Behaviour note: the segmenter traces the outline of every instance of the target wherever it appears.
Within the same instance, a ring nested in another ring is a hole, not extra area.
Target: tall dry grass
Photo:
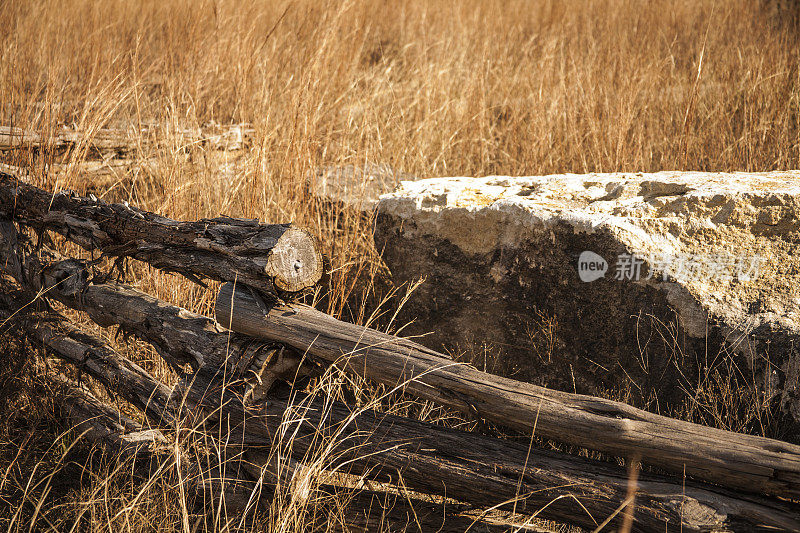
[[[329,2],[144,0],[66,1],[0,0],[0,124],[24,127],[48,135],[66,123],[91,134],[101,128],[156,126],[142,136],[129,168],[101,194],[184,220],[225,214],[275,222],[294,221],[317,232],[325,246],[333,274],[321,302],[329,311],[362,322],[374,314],[382,266],[372,247],[368,222],[328,209],[309,198],[303,183],[319,166],[379,162],[418,176],[560,173],[564,172],[690,170],[766,170],[800,168],[800,47],[795,28],[776,19],[760,3],[731,0],[541,0],[412,2],[391,0]],[[28,381],[6,376],[20,394],[6,398],[4,426],[0,494],[13,510],[0,516],[9,520],[17,509],[42,507],[37,527],[59,526],[79,508],[92,529],[181,529],[169,488],[136,498],[106,479],[30,498],[24,488],[36,475],[30,466],[40,462],[53,472],[66,445],[49,426],[30,360]],[[31,181],[49,188],[91,188],[75,169],[88,153],[85,145],[62,157],[58,172],[51,154],[3,154],[4,161],[32,169]],[[182,142],[177,130],[210,124],[250,123],[257,129],[252,149],[242,154],[220,154]],[[210,314],[213,292],[138,265],[129,280],[155,295],[202,313]],[[164,380],[176,378],[145,345],[119,342],[118,347]],[[415,411],[429,417],[437,411],[422,406]],[[14,530],[26,529],[24,521],[16,520]],[[303,516],[290,523],[300,528]],[[397,295],[384,308],[398,304]]]
[[[156,148],[142,148],[140,158],[155,157],[159,164],[142,168],[136,178],[141,184],[129,200],[177,218],[192,219],[222,213],[274,221],[292,220],[315,229],[325,239],[336,274],[360,261],[364,228],[348,231],[309,204],[302,186],[307,173],[325,164],[380,162],[418,176],[509,174],[514,175],[596,171],[719,170],[763,170],[797,168],[800,153],[797,35],[765,15],[760,2],[603,0],[490,2],[201,2],[173,0],[132,2],[6,2],[0,14],[3,28],[0,68],[0,119],[47,134],[64,122],[90,132],[104,126],[158,124],[164,131]],[[212,121],[223,123],[251,122],[257,130],[254,148],[226,174],[219,173],[220,161],[168,134],[178,128],[196,127]],[[49,186],[83,188],[74,174],[40,177]],[[85,155],[78,149],[71,160]]]

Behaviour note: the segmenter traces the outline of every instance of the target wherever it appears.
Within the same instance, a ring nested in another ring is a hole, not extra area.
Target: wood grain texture
[[[262,411],[266,425],[264,436],[293,435],[285,449],[296,457],[316,457],[320,449],[326,448],[327,468],[348,471],[374,479],[401,484],[417,492],[442,495],[483,508],[498,507],[592,529],[616,511],[627,496],[629,473],[619,466],[529,446],[525,440],[514,442],[446,428],[366,409],[359,410],[323,397],[311,398],[295,395],[291,402],[274,400],[266,404]],[[789,531],[800,531],[800,506],[755,495],[743,494],[696,482],[651,475],[640,475],[637,486],[634,531],[662,532],[667,531],[744,531],[763,527]],[[248,421],[246,434],[257,438],[258,421]],[[610,527],[619,526],[622,517],[618,514],[610,523]]]
[[[226,384],[256,401],[264,398],[276,380],[305,379],[321,371],[320,364],[274,342],[260,340],[227,331],[214,321],[158,299],[127,285],[90,279],[91,275],[86,262],[63,257],[44,246],[35,248],[19,233],[11,222],[0,220],[0,270],[11,276],[30,294],[43,294],[73,309],[85,312],[94,322],[103,327],[119,325],[122,333],[134,335],[152,344],[162,358],[180,374],[185,366],[213,368],[226,377]]]
[[[624,468],[536,448],[528,449],[527,445],[444,428],[367,409],[357,410],[326,398],[309,398],[295,392],[291,398],[272,397],[261,407],[245,406],[241,397],[227,387],[227,378],[217,366],[204,365],[173,392],[170,405],[183,407],[179,418],[184,427],[195,427],[205,434],[221,434],[229,447],[245,449],[248,460],[268,467],[274,454],[285,454],[299,461],[324,456],[323,467],[401,485],[415,491],[454,498],[479,507],[491,507],[516,500],[517,511],[527,513],[540,512],[539,516],[592,528],[613,513],[628,494],[628,474]],[[731,493],[717,488],[652,476],[641,476],[638,489],[635,531],[737,531],[739,527],[767,526],[800,532],[800,507],[764,498]]]
[[[322,257],[316,239],[306,231],[288,224],[261,224],[257,221],[222,217],[191,222],[180,222],[123,204],[111,204],[65,192],[51,193],[19,181],[15,176],[0,169],[0,215],[37,229],[57,232],[86,249],[100,251],[108,256],[130,257],[147,262],[162,270],[179,273],[195,280],[204,277],[225,281],[238,280],[266,292],[278,289],[292,292],[313,286],[322,276]]]
[[[168,416],[147,410],[150,422],[162,426],[165,419],[176,420],[179,427],[194,427],[212,435],[220,433],[229,446],[257,452],[246,457],[268,466],[271,453],[286,453],[300,461],[316,456],[325,448],[331,461],[324,466],[378,480],[399,483],[413,490],[461,500],[483,508],[517,500],[517,510],[586,527],[593,527],[614,512],[627,495],[628,475],[625,468],[534,448],[528,450],[526,445],[440,427],[370,410],[353,411],[349,406],[323,398],[270,399],[261,409],[244,406],[235,393],[227,390],[224,373],[212,367],[203,367],[195,374],[189,390],[169,393],[151,379],[152,401],[167,408]],[[641,476],[638,489],[635,531],[732,531],[764,525],[790,531],[800,531],[800,507],[755,496],[745,496],[689,482],[673,481],[661,477]],[[128,401],[138,402],[140,384],[148,379],[122,372],[112,389]],[[281,436],[294,436],[281,447]],[[264,452],[259,461],[258,451],[276,448],[275,452]],[[111,353],[110,360],[120,357]]]
[[[169,447],[170,444],[162,432],[156,429],[145,429],[140,424],[119,412],[116,408],[103,402],[83,387],[62,375],[51,373],[47,379],[53,383],[54,392],[58,398],[58,410],[62,420],[67,421],[77,433],[95,443],[100,443],[115,455],[134,459],[138,456],[148,456]]]
[[[133,371],[134,365],[96,339],[88,338],[76,348],[71,345],[82,338],[71,335],[72,342],[47,344],[53,354],[73,363],[91,359],[86,372],[102,381],[116,394],[143,409],[154,427],[206,427],[204,434],[221,435],[227,445],[252,451],[276,449],[300,460],[307,459],[335,439],[335,446],[329,450],[327,468],[345,468],[355,474],[386,481],[401,482],[410,489],[460,499],[485,508],[517,499],[517,510],[531,513],[542,510],[538,516],[591,527],[614,512],[627,493],[628,477],[625,468],[529,447],[524,444],[453,430],[369,410],[354,411],[346,405],[323,398],[270,399],[262,408],[247,407],[235,392],[228,389],[226,372],[208,362],[187,379],[188,389],[169,390],[145,373]],[[642,476],[637,498],[636,531],[735,531],[739,525],[751,528],[763,524],[788,530],[800,530],[798,506],[755,496],[736,495],[713,487]],[[51,315],[18,315],[16,324],[31,338],[40,339],[39,322],[53,322]],[[198,343],[212,343],[228,334],[200,328]],[[187,312],[170,315],[169,322],[184,330],[177,322],[203,319]],[[151,338],[168,334],[169,327],[153,330]],[[281,448],[279,435],[296,435]],[[4,319],[19,307],[6,306],[1,314]]]
[[[71,362],[91,360],[86,370],[125,399],[146,410],[151,423],[167,427],[201,419],[212,434],[224,422],[229,443],[244,445],[258,457],[258,450],[273,447],[277,436],[296,429],[285,423],[286,417],[301,422],[287,452],[300,460],[319,452],[319,447],[335,437],[337,443],[332,453],[356,474],[396,483],[400,475],[405,485],[414,490],[456,498],[487,507],[520,497],[517,509],[531,513],[544,507],[541,516],[593,527],[599,518],[610,515],[626,497],[628,475],[623,468],[532,448],[530,454],[524,445],[442,428],[367,410],[354,413],[349,406],[324,400],[269,400],[263,409],[245,406],[237,389],[236,361],[251,339],[224,331],[213,321],[145,295],[125,286],[64,283],[68,280],[85,278],[75,260],[37,263],[24,255],[18,264],[28,278],[37,274],[39,286],[75,308],[91,309],[105,323],[127,323],[131,333],[171,351],[182,342],[194,348],[180,351],[182,359],[191,362],[194,352],[205,354],[194,362],[199,369],[187,378],[189,391],[170,391],[94,338],[83,344],[85,348],[66,350],[72,343],[47,343],[56,354]],[[643,479],[638,498],[637,529],[644,531],[663,530],[664,523],[679,524],[685,531],[731,530],[736,523],[765,523],[791,529],[797,510],[778,502],[727,494],[718,490],[658,478]],[[34,329],[34,339],[42,317],[27,317],[25,324]]]
[[[216,301],[216,320],[235,331],[260,338],[279,341],[324,360],[342,365],[348,371],[416,396],[530,434],[534,427],[537,436],[626,457],[640,455],[645,463],[730,488],[797,499],[800,495],[800,446],[770,439],[725,431],[660,416],[614,401],[556,391],[481,372],[468,365],[455,363],[441,354],[417,343],[337,320],[308,306],[265,298],[244,286],[227,283],[222,286]]]
[[[271,502],[276,476],[285,477],[285,471],[270,476],[268,459],[247,468],[238,468],[235,463],[241,462],[242,449],[234,444],[229,454],[223,445],[211,456],[203,458],[181,452],[180,464],[175,461],[175,449],[158,428],[169,430],[184,427],[187,415],[203,407],[192,401],[193,397],[176,398],[168,388],[99,340],[70,324],[56,313],[44,311],[19,315],[11,319],[31,339],[41,343],[49,353],[82,368],[123,399],[142,409],[153,427],[145,429],[86,391],[60,377],[55,382],[61,390],[60,403],[62,411],[81,434],[127,457],[135,454],[137,469],[145,475],[156,471],[159,464],[167,464],[161,468],[181,468],[187,491],[195,503],[217,505],[221,500],[230,512],[241,513],[252,509],[255,501],[262,510]],[[405,498],[373,491],[356,490],[349,498],[349,502],[338,516],[343,530],[369,530],[382,523],[401,529],[410,526],[425,531],[459,532],[471,526],[471,530],[487,532],[507,531],[508,525],[490,523],[479,517],[459,516],[469,506],[462,504],[435,504],[416,497]],[[0,318],[11,318],[14,308],[25,303],[8,295],[0,295]],[[343,488],[322,484],[318,490],[330,494]],[[281,416],[274,416],[269,419],[276,424],[268,431],[278,431]],[[260,472],[258,478],[247,477],[246,471]],[[220,462],[219,453],[236,458]],[[264,416],[250,419],[249,427]],[[194,439],[203,439],[193,432]],[[302,457],[299,447],[296,456]],[[224,434],[221,441],[229,441]]]
[[[57,312],[46,310],[17,313],[21,309],[26,309],[30,302],[24,294],[14,294],[0,293],[0,318],[5,319],[14,319],[14,325],[22,330],[27,337],[49,353],[79,368],[96,379],[108,389],[114,391],[159,424],[171,425],[174,421],[173,411],[169,405],[170,389],[156,380],[142,368],[119,354],[106,343],[75,326]]]
[[[82,437],[102,446],[113,456],[121,456],[124,460],[135,459],[135,470],[145,475],[145,481],[159,468],[174,467],[175,448],[158,429],[145,429],[139,424],[123,415],[115,408],[100,401],[88,391],[77,384],[60,376],[48,376],[57,387],[62,413]],[[341,523],[338,530],[351,531],[376,531],[383,525],[402,530],[410,526],[412,530],[462,533],[468,529],[478,532],[495,532],[508,531],[508,524],[495,524],[473,517],[459,515],[469,506],[455,503],[441,504],[422,500],[418,497],[408,497],[367,490],[350,490],[324,485],[319,488],[330,495],[339,490],[347,495],[335,503],[346,501],[344,509],[330,509]],[[268,510],[276,487],[263,474],[253,478],[247,476],[245,470],[230,464],[221,469],[217,467],[213,458],[187,454],[183,454],[184,471],[184,479],[187,491],[197,507],[207,507],[233,514],[247,513],[255,509]],[[524,528],[520,531],[538,531],[538,528]],[[260,465],[252,465],[257,473]]]

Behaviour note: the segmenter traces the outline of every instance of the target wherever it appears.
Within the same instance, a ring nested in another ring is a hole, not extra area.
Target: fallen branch
[[[179,465],[182,472],[181,477],[190,500],[201,506],[206,502],[212,504],[215,510],[221,502],[224,510],[236,513],[245,511],[254,491],[260,497],[271,496],[273,487],[257,486],[249,479],[243,480],[226,474],[226,472],[242,473],[242,469],[233,464],[228,468],[214,468],[215,461],[211,456],[200,461],[169,441],[159,429],[144,429],[141,425],[122,414],[115,408],[100,401],[94,395],[74,382],[59,375],[51,375],[50,379],[54,381],[62,417],[79,433],[79,438],[85,438],[94,444],[102,446],[110,458],[123,461],[132,461],[132,471],[135,476],[145,482],[156,476],[171,473]],[[176,453],[181,453],[181,461],[176,461]],[[243,487],[252,491],[245,493]]]
[[[653,414],[621,403],[595,397],[565,393],[485,373],[465,364],[458,364],[438,353],[414,342],[337,320],[308,306],[264,298],[244,286],[227,283],[222,286],[216,301],[216,319],[232,330],[259,338],[281,342],[326,361],[341,363],[348,371],[391,387],[400,386],[406,393],[530,434],[535,430],[537,436],[626,457],[639,453],[644,461],[671,471],[739,490],[800,499],[800,446],[771,439],[724,431]]]
[[[268,402],[262,413],[270,427],[282,418],[283,425],[263,431],[265,435],[292,435],[285,452],[297,457],[316,457],[323,449],[328,457],[325,469],[348,471],[382,481],[401,484],[415,491],[444,496],[485,508],[496,507],[594,529],[605,519],[613,515],[628,495],[629,475],[625,469],[610,464],[530,447],[525,443],[517,443],[449,429],[365,409],[356,411],[346,405],[323,398],[306,398],[296,395],[290,400]],[[765,524],[800,532],[800,506],[759,497],[738,494],[710,486],[652,475],[641,475],[636,494],[635,531],[680,530],[684,531],[733,530],[747,523],[752,526]],[[254,446],[259,443],[257,426],[249,420],[246,438],[253,438]],[[620,515],[610,522],[619,525]]]
[[[98,250],[109,256],[130,257],[147,262],[162,270],[180,273],[196,281],[198,277],[242,282],[266,292],[273,292],[275,288],[289,292],[296,292],[315,285],[322,276],[322,258],[316,239],[306,231],[287,224],[260,224],[256,221],[223,217],[192,222],[180,222],[122,204],[110,204],[64,192],[51,193],[19,181],[15,176],[0,169],[0,215],[42,231],[55,231],[88,250]]]
[[[85,262],[73,259],[65,259],[43,246],[37,252],[19,235],[11,222],[0,220],[0,270],[11,276],[30,294],[39,294],[58,301],[74,309],[86,312],[93,321],[103,327],[119,325],[124,333],[132,334],[152,344],[164,360],[181,374],[187,364],[196,369],[201,367],[214,368],[225,379],[227,387],[234,387],[238,382],[242,382],[241,392],[254,401],[262,400],[276,380],[306,379],[320,372],[320,368],[312,361],[273,342],[260,341],[243,335],[231,334],[215,322],[158,299],[128,286],[115,283],[90,283],[90,272]]]
[[[109,390],[114,391],[146,414],[148,418],[160,424],[172,425],[174,421],[173,409],[169,405],[170,389],[156,380],[142,368],[120,355],[105,343],[81,330],[56,313],[44,311],[14,314],[29,303],[19,295],[0,294],[0,317],[4,320],[14,318],[15,325],[23,330],[30,339],[60,358],[74,365],[99,381]]]

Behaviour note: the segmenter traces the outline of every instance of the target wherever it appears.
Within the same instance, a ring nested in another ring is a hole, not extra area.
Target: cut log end
[[[317,239],[307,231],[299,228],[291,227],[281,236],[276,244],[272,249],[265,268],[266,274],[271,277],[276,288],[288,292],[297,292],[313,286],[321,279],[323,272],[323,262]]]

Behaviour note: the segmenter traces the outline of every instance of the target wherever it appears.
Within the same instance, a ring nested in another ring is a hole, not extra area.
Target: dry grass
[[[333,272],[319,305],[348,319],[388,326],[387,317],[373,314],[382,298],[382,266],[371,245],[368,223],[313,202],[304,189],[305,177],[319,166],[379,162],[418,176],[511,174],[523,175],[561,172],[691,170],[763,170],[800,168],[800,49],[795,29],[768,16],[759,2],[695,0],[551,0],[416,2],[395,1],[292,2],[159,0],[127,1],[0,1],[0,122],[49,134],[65,123],[91,133],[103,127],[156,127],[142,137],[129,165],[96,193],[184,220],[226,214],[275,222],[294,221],[315,231],[324,242]],[[81,530],[181,530],[185,523],[170,480],[158,480],[143,493],[131,492],[124,476],[76,470],[78,461],[64,452],[72,442],[48,424],[45,385],[36,380],[33,362],[22,359],[25,378],[7,373],[3,409],[0,496],[10,510],[0,512],[0,520],[13,520],[13,531],[34,527],[63,529],[81,513]],[[4,161],[33,169],[32,181],[49,188],[91,189],[74,169],[88,154],[88,146],[80,146],[63,157],[58,172],[48,152],[7,154]],[[204,314],[210,314],[214,292],[138,265],[129,280],[152,294]],[[246,152],[221,154],[183,143],[176,131],[212,123],[251,123],[255,128],[254,145]],[[169,369],[143,344],[119,343],[119,348],[165,381],[175,380]],[[265,526],[301,529],[315,511],[289,502]],[[431,406],[396,406],[424,417],[440,416]],[[729,386],[718,380],[697,395]],[[226,529],[224,519],[197,528]],[[401,299],[396,294],[382,308],[390,311]],[[88,476],[85,483],[73,483],[77,475]]]

